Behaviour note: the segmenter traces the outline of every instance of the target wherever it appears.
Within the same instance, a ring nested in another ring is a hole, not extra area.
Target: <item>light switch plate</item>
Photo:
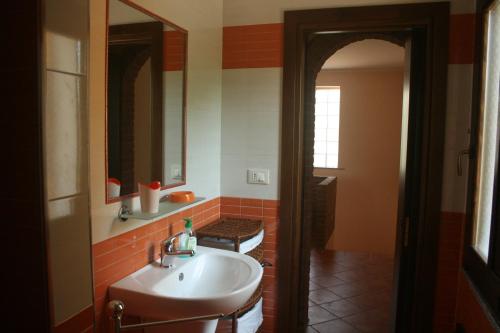
[[[247,182],[248,184],[252,184],[269,185],[270,181],[270,174],[269,169],[248,169],[247,172]]]
[[[173,179],[180,179],[182,178],[181,167],[180,165],[174,164],[170,166],[170,177]]]

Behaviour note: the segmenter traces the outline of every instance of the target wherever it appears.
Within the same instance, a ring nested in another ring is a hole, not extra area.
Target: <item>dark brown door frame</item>
[[[412,193],[413,209],[407,213],[411,223],[409,235],[410,252],[407,256],[409,269],[407,276],[410,280],[408,296],[404,300],[411,310],[403,322],[399,323],[396,332],[432,332],[432,325],[440,209],[447,75],[449,3],[430,3],[426,4],[395,5],[292,11],[285,12],[284,35],[284,56],[282,110],[280,212],[278,310],[278,332],[294,332],[299,329],[300,297],[308,277],[302,276],[305,271],[303,256],[310,249],[301,241],[309,226],[303,224],[304,120],[305,42],[310,34],[323,31],[364,32],[419,30],[423,36],[426,50],[422,75],[424,84],[420,93],[425,97],[417,103],[416,118],[420,119],[419,124],[411,118],[408,125],[409,141],[419,157],[411,161],[414,172],[405,176],[414,180],[406,187],[406,193]]]

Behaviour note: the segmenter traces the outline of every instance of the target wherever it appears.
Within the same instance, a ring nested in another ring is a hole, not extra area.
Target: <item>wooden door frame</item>
[[[410,239],[414,239],[413,246],[413,295],[411,317],[406,321],[407,332],[430,332],[432,328],[434,293],[437,258],[441,195],[442,171],[447,79],[449,3],[427,3],[421,4],[395,5],[288,11],[284,14],[284,60],[283,75],[281,149],[280,219],[279,248],[278,297],[278,332],[296,332],[298,327],[301,286],[306,278],[299,273],[304,271],[301,256],[310,249],[302,247],[304,144],[304,91],[305,41],[308,34],[321,31],[345,31],[360,32],[399,31],[407,29],[423,29],[426,34],[425,97],[421,108],[422,126],[412,134],[420,143],[420,164],[415,167],[418,172],[418,184],[412,189],[418,198],[418,205],[412,220],[415,225],[410,232]]]

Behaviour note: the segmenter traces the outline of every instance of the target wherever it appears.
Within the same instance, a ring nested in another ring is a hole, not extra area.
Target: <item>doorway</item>
[[[296,332],[305,330],[308,318],[309,274],[311,222],[311,194],[310,179],[313,173],[314,119],[310,112],[313,94],[307,89],[314,89],[309,71],[305,70],[310,59],[311,50],[316,49],[318,71],[326,59],[337,50],[357,40],[363,40],[370,37],[402,43],[407,51],[408,62],[404,93],[403,110],[408,110],[403,116],[401,142],[401,161],[399,173],[398,209],[396,239],[394,308],[391,332],[432,332],[434,290],[441,188],[442,157],[446,82],[449,4],[445,3],[402,5],[310,10],[285,12],[285,58],[283,76],[283,104],[280,196],[281,200],[280,219],[285,222],[281,226],[279,244],[279,332]],[[336,39],[335,43],[314,43],[314,40]]]
[[[393,321],[392,311],[394,284],[394,267],[400,171],[400,156],[403,90],[405,71],[404,37],[399,44],[380,39],[367,38],[347,45],[337,51],[324,62],[315,79],[315,93],[314,109],[305,111],[314,114],[314,146],[311,208],[311,248],[309,282],[308,332],[323,333],[338,330],[353,333],[364,333],[368,332],[389,333]],[[340,35],[322,37],[320,43],[335,43]],[[306,71],[310,71],[312,57],[307,53]],[[323,239],[321,233],[329,232]],[[306,92],[306,101],[310,98]]]

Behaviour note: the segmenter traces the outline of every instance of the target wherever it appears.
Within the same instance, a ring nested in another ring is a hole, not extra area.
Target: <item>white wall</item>
[[[277,199],[279,195],[279,163],[280,151],[279,146],[280,136],[281,90],[281,68],[267,68],[223,70],[222,127],[222,195],[229,196],[270,199]],[[270,170],[270,185],[265,185],[246,184],[246,172],[248,168],[262,168]]]
[[[163,104],[164,106],[163,121],[164,135],[163,152],[164,150],[163,165],[163,179],[165,184],[171,184],[178,183],[180,180],[173,176],[172,169],[177,169],[182,171],[182,150],[183,128],[182,116],[183,102],[183,89],[184,71],[163,71],[163,85],[165,88]]]
[[[192,189],[197,195],[212,198],[220,196],[221,132],[221,66],[222,44],[222,0],[186,0],[182,1],[170,0],[157,1],[149,0],[138,0],[136,3],[178,25],[188,31],[187,90],[187,185],[172,190]],[[90,89],[90,142],[91,150],[90,171],[92,231],[92,242],[96,243],[150,222],[130,220],[125,223],[118,222],[116,216],[121,203],[105,204],[105,68],[105,25],[106,1],[91,0]],[[133,208],[139,208],[138,197],[125,202]]]

